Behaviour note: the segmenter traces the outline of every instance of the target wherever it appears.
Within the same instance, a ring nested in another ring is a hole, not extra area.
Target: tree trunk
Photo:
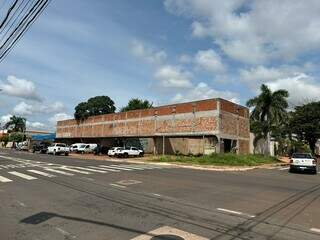
[[[315,154],[315,146],[317,141],[313,139],[311,139],[308,141],[310,149],[313,155]]]

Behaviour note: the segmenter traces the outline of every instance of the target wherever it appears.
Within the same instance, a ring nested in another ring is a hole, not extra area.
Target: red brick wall
[[[103,137],[126,136],[152,136],[156,134],[170,134],[214,132],[218,128],[218,114],[207,112],[217,110],[218,99],[210,99],[201,101],[163,106],[145,110],[137,110],[121,113],[116,113],[90,117],[86,120],[78,123],[74,120],[59,121],[57,125],[57,138],[74,137]],[[240,135],[245,137],[249,134],[247,120],[242,118],[248,116],[248,109],[225,100],[220,100],[221,114],[221,125],[220,130],[224,133],[234,135],[236,134],[236,127],[237,119],[235,113],[243,117],[239,120],[240,128]],[[227,112],[230,114],[225,114]]]

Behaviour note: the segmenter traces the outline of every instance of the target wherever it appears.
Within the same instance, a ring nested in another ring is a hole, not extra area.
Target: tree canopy
[[[254,144],[261,138],[267,139],[270,133],[280,127],[287,119],[287,112],[288,104],[287,99],[289,95],[286,90],[279,90],[272,92],[266,85],[262,84],[260,89],[261,93],[257,96],[253,98],[248,100],[246,105],[253,109],[250,115],[250,126],[251,130],[255,135]]]
[[[315,150],[315,146],[317,141],[320,137],[320,102],[313,102],[302,105],[295,107],[295,111],[291,113],[290,122],[289,120],[290,131],[297,136],[300,141],[306,141],[309,145],[310,149],[314,154]]]
[[[153,107],[153,103],[151,103],[147,100],[143,100],[138,98],[134,98],[130,100],[129,101],[127,105],[121,109],[121,112],[130,111],[130,110],[145,109],[151,108]]]
[[[106,96],[97,96],[89,99],[88,101],[79,103],[75,108],[75,111],[74,116],[76,120],[84,120],[91,116],[106,114],[115,112],[116,108],[114,105],[114,102],[110,97]]]
[[[22,117],[16,116],[15,115],[10,118],[10,119],[5,125],[4,127],[9,130],[13,132],[24,132],[26,129],[26,119]]]

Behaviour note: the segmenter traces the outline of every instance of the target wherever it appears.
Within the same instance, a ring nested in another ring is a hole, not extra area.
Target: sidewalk
[[[246,171],[256,169],[270,169],[275,168],[281,166],[286,166],[288,165],[287,161],[280,159],[281,163],[271,164],[267,164],[255,166],[246,167],[246,166],[225,166],[203,165],[193,165],[182,163],[168,163],[149,161],[155,157],[154,155],[147,155],[143,157],[129,158],[117,158],[109,157],[105,155],[101,156],[98,156],[90,154],[77,154],[71,153],[73,154],[68,155],[73,158],[76,158],[88,160],[93,160],[110,161],[120,163],[126,163],[145,164],[149,164],[174,167],[200,170],[219,171]]]

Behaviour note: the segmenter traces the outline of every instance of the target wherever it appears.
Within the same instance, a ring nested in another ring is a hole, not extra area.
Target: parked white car
[[[115,155],[118,157],[124,157],[126,158],[132,156],[136,156],[134,157],[141,156],[141,158],[144,154],[144,151],[139,149],[135,147],[127,147],[123,148],[120,148],[116,150]]]
[[[120,148],[122,147],[113,147],[109,149],[108,152],[108,156],[115,156],[116,155],[116,151]]]
[[[20,142],[16,144],[17,149],[16,147],[16,149],[20,151],[28,151],[29,149],[29,145],[27,141],[23,141],[25,142]]]
[[[69,147],[67,147],[67,145],[63,143],[56,143],[52,144],[52,145],[48,147],[47,153],[49,154],[58,155],[63,154],[67,156],[68,156],[70,151]]]
[[[71,145],[70,148],[70,152],[77,152],[79,146],[83,145],[85,143],[75,143]]]
[[[79,146],[78,147],[76,151],[78,153],[92,153],[97,146],[97,144],[82,144]]]
[[[291,158],[290,161],[290,170],[288,171],[293,172],[298,170],[301,171],[310,171],[315,174],[317,174],[317,160],[314,158],[313,158],[311,154],[307,153],[294,153]]]

